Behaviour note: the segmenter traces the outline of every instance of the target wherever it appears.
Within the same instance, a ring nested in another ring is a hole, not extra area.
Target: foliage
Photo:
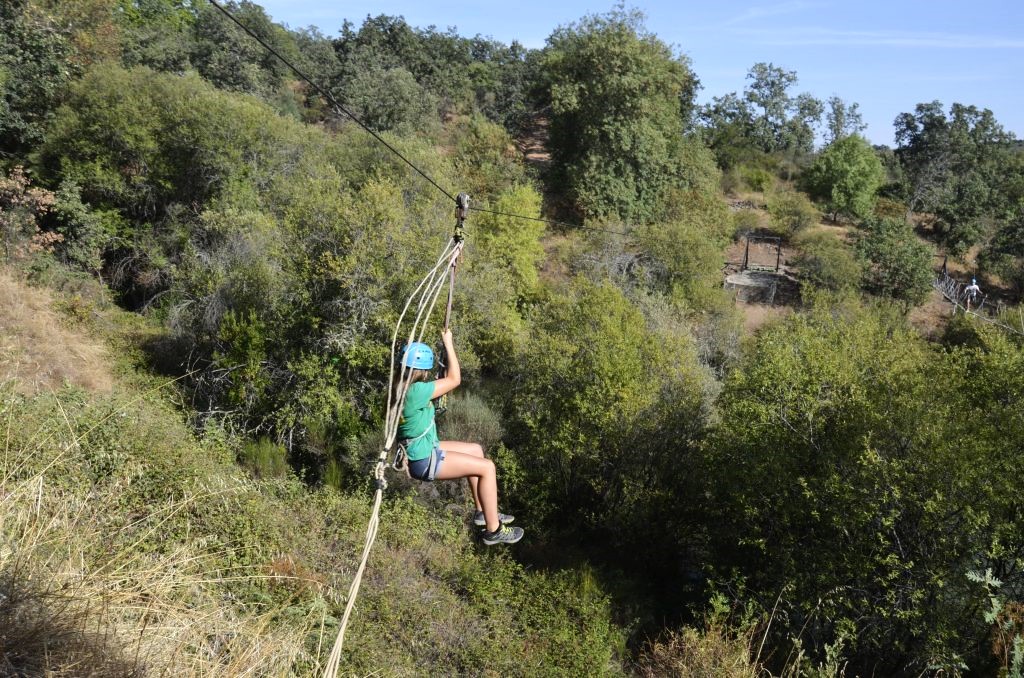
[[[1003,583],[994,576],[991,568],[982,573],[970,571],[965,574],[969,580],[984,585],[989,599],[989,607],[983,614],[985,622],[991,625],[993,639],[992,648],[1000,664],[1000,675],[1004,675],[1008,678],[1020,678],[1024,673],[1024,634],[1022,613],[1024,610],[1019,602],[1006,600],[997,593]]]
[[[72,62],[77,67],[86,67],[107,60],[115,60],[120,57],[123,38],[119,22],[120,15],[124,4],[124,0],[77,0],[73,2],[63,2],[59,0],[32,0],[29,6],[34,5],[46,13],[67,39],[73,50]]]
[[[1018,295],[1024,292],[1024,201],[1016,209],[1014,214],[1001,225],[979,256],[979,262],[987,270],[994,272],[1012,285]]]
[[[479,115],[474,115],[456,121],[449,127],[454,153],[453,163],[460,178],[460,185],[469,193],[474,204],[487,204],[502,192],[512,188],[515,183],[523,181],[524,167],[513,140],[505,129]]]
[[[775,183],[775,178],[769,171],[761,167],[753,166],[747,164],[739,165],[739,174],[744,185],[751,190],[761,192],[767,192],[773,188]]]
[[[1019,460],[1005,453],[1007,441],[1021,435],[1020,422],[1008,426],[1006,394],[1019,390],[1020,373],[1013,371],[1023,353],[996,335],[984,334],[983,349],[967,349],[949,354],[925,346],[888,315],[824,297],[809,311],[762,330],[744,365],[730,376],[721,399],[721,424],[706,450],[703,468],[711,500],[713,570],[729,581],[742,576],[749,595],[769,606],[778,598],[779,612],[816,653],[845,635],[849,640],[850,671],[918,671],[930,665],[954,666],[965,661],[982,672],[989,660],[976,652],[988,629],[976,617],[977,593],[962,576],[974,563],[1018,557],[1018,537],[1003,545],[1002,535],[1017,529],[1018,515],[1010,508]]]
[[[44,189],[30,187],[31,182],[24,172],[24,168],[16,165],[6,177],[0,176],[0,234],[3,244],[5,261],[23,258],[39,252],[50,251],[63,237],[59,234],[41,232],[40,222],[45,215],[52,210],[56,199],[53,193]]]
[[[558,28],[549,38],[541,65],[552,110],[550,125],[550,148],[559,179],[573,203],[586,216],[606,217],[614,215],[630,221],[655,221],[664,211],[668,192],[687,168],[680,132],[685,118],[681,109],[691,104],[696,82],[686,59],[675,55],[670,48],[645,30],[640,13],[615,10],[605,15],[591,15],[574,24]]]
[[[56,193],[52,212],[54,229],[63,239],[59,251],[63,259],[73,266],[98,274],[103,267],[103,256],[111,246],[116,230],[117,219],[116,214],[105,214],[93,211],[82,202],[79,187],[72,181],[63,181]]]
[[[191,46],[190,62],[204,78],[219,88],[267,96],[276,90],[290,73],[287,67],[212,5],[199,4],[195,19],[191,24],[193,42]],[[242,24],[290,61],[297,62],[298,52],[293,36],[284,28],[272,22],[262,7],[247,0],[225,3],[226,7]]]
[[[400,67],[385,70],[377,66],[361,68],[348,83],[346,90],[346,101],[356,115],[371,128],[377,131],[391,131],[402,134],[429,129],[437,124],[439,100],[418,84],[410,72]]]
[[[795,191],[780,190],[769,195],[767,202],[767,209],[771,218],[771,222],[776,231],[787,236],[793,236],[809,228],[819,221],[820,215],[808,198],[802,193]]]
[[[834,222],[840,213],[857,218],[864,218],[870,215],[874,206],[877,192],[884,178],[882,165],[867,141],[857,135],[850,135],[841,138],[828,146],[821,152],[802,178],[802,182],[812,197],[825,201],[827,210],[831,213]]]
[[[845,137],[852,135],[859,135],[868,127],[863,122],[859,109],[859,104],[855,102],[848,105],[843,99],[837,96],[831,96],[828,101],[826,140],[826,144],[831,144]]]
[[[646,649],[641,661],[640,675],[646,678],[657,678],[663,676],[684,676],[688,678],[753,678],[761,674],[763,670],[751,661],[752,646],[755,640],[748,633],[734,638],[728,629],[718,625],[710,625],[701,630],[691,627],[686,627],[668,633],[665,638],[653,643]]]
[[[857,240],[856,248],[865,268],[864,286],[874,294],[893,298],[908,306],[920,304],[931,291],[933,250],[929,245],[918,239],[912,228],[901,219],[872,219],[864,223],[867,233]]]
[[[242,446],[240,454],[240,460],[243,465],[251,469],[259,478],[269,478],[282,477],[286,475],[288,468],[286,457],[286,451],[283,446],[276,444],[264,436],[255,441],[246,441]]]
[[[835,291],[846,289],[855,289],[860,286],[863,274],[862,264],[856,257],[852,248],[835,235],[825,231],[813,231],[800,234],[795,242],[800,251],[795,261],[800,271],[801,278],[807,280],[816,286]]]
[[[676,197],[672,210],[664,222],[636,229],[638,240],[642,245],[642,254],[645,273],[649,276],[648,287],[692,308],[706,310],[712,305],[715,294],[720,287],[722,253],[732,234],[732,221],[722,200],[717,196],[693,192]]]
[[[799,82],[795,71],[788,71],[771,63],[759,62],[751,67],[747,75],[749,83],[742,96],[734,93],[715,98],[701,109],[699,116],[702,133],[715,153],[721,168],[727,169],[760,153],[780,153],[793,157],[810,153],[813,148],[815,130],[820,123],[824,110],[823,104],[808,93],[793,96],[788,91]]]
[[[0,15],[0,156],[24,156],[34,145],[39,143],[46,127],[63,97],[64,91],[77,69],[71,62],[73,49],[53,18],[44,13],[33,5],[24,3],[14,3]]]
[[[983,267],[994,272],[1012,285],[1019,295],[1024,289],[1024,154],[1018,150],[1002,168],[1003,178],[999,188],[1002,198],[1008,205],[1002,213],[1001,218],[995,220],[991,234],[979,255],[978,260]]]
[[[538,281],[537,270],[544,254],[539,240],[544,232],[544,225],[540,220],[541,196],[531,186],[521,184],[512,186],[501,194],[490,208],[494,211],[531,217],[538,221],[527,221],[481,212],[476,219],[475,236],[470,253],[481,257],[484,261],[493,262],[509,275],[517,298],[523,300],[533,296],[537,292]]]
[[[571,526],[572,534],[599,534],[602,542],[618,546],[599,558],[631,568],[670,567],[678,533],[665,527],[678,521],[679,509],[672,497],[687,492],[687,479],[678,475],[704,422],[709,375],[698,362],[694,340],[669,332],[671,325],[647,321],[616,288],[579,279],[563,294],[551,297],[536,311],[529,342],[511,367],[513,390],[508,404],[510,444],[530,455],[521,465],[524,487],[529,489],[529,511],[539,525],[545,523],[557,530]]]
[[[712,102],[702,107],[699,112],[700,135],[714,152],[719,166],[725,170],[731,169],[743,161],[759,153],[760,149],[755,138],[753,114],[746,100],[734,92],[718,97],[713,97]]]
[[[350,102],[354,83],[360,80],[367,81],[370,76],[363,71],[391,71],[398,69],[409,73],[430,99],[436,99],[436,105],[445,112],[479,110],[489,119],[511,130],[523,127],[532,108],[530,89],[533,85],[534,59],[531,52],[515,41],[508,45],[480,36],[469,38],[459,36],[452,27],[443,33],[433,26],[423,29],[411,27],[403,18],[383,15],[368,16],[357,31],[349,21],[343,24],[340,37],[333,42],[340,68],[336,78],[342,100]]]
[[[1004,170],[1009,159],[1012,136],[1003,129],[990,110],[954,103],[947,117],[938,101],[916,106],[914,113],[902,113],[895,121],[897,147],[896,151],[905,174],[904,195],[910,211],[933,213],[937,219],[935,227],[941,243],[955,254],[961,254],[987,234],[987,220],[1002,215],[1006,208],[1006,192],[1002,190]]]

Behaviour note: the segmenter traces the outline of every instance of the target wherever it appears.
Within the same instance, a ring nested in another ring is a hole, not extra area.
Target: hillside
[[[4,460],[2,540],[7,546],[0,555],[4,670],[27,675],[150,675],[316,674],[333,639],[369,512],[368,495],[346,496],[328,488],[312,492],[292,474],[258,480],[238,465],[227,433],[213,426],[197,433],[187,425],[174,382],[147,372],[138,348],[116,353],[69,316],[52,310],[66,300],[28,286],[8,270],[2,277],[6,292],[0,312],[9,319],[32,304],[37,322],[50,324],[74,356],[84,346],[122,356],[107,368],[106,381],[45,386],[53,371],[37,362],[33,371],[19,356],[40,350],[31,335],[8,336],[0,364],[18,374],[4,378],[3,418],[7,426]],[[346,672],[361,674],[386,669],[400,674],[472,672],[484,656],[497,673],[613,673],[623,634],[610,620],[607,597],[572,571],[528,573],[507,556],[480,552],[468,535],[465,510],[433,514],[409,497],[391,496],[384,510],[381,534],[346,652]],[[115,328],[107,340],[122,350],[157,328],[113,307],[103,310],[103,323]],[[507,652],[496,658],[487,650],[498,633]]]
[[[771,62],[753,63],[740,90],[699,104],[700,75],[683,51],[654,35],[639,11],[618,7],[553,29],[542,49],[414,25],[388,14],[340,24],[335,37],[276,24],[253,3],[19,0],[0,6],[0,379],[6,435],[0,485],[0,673],[20,675],[325,675],[367,536],[385,431],[403,438],[419,475],[444,453],[439,483],[388,472],[379,531],[345,637],[339,675],[1016,675],[1021,669],[1024,527],[1018,500],[1024,488],[1024,341],[1017,331],[1024,280],[1024,153],[988,109],[925,102],[895,118],[895,149],[868,144],[856,103],[797,92],[797,74]],[[949,272],[943,299],[935,291],[937,270]]]

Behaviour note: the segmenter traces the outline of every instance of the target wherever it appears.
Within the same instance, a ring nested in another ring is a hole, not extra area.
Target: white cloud
[[[734,29],[738,33],[744,35],[763,45],[786,46],[881,46],[915,48],[967,49],[1024,49],[1024,40],[997,36],[969,35],[927,32],[871,31],[848,31],[822,28],[809,27],[803,28],[745,29]]]
[[[742,13],[726,21],[724,25],[728,26],[763,18],[795,13],[808,9],[825,6],[822,2],[811,2],[807,0],[790,0],[792,1],[771,5],[752,7],[746,10]]]

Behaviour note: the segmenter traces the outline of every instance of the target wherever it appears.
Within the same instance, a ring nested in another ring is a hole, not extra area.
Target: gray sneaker
[[[486,520],[483,511],[475,511],[473,519],[474,526],[482,527],[486,527]],[[511,523],[515,520],[514,516],[505,514],[499,512],[499,522],[503,524],[507,524]]]
[[[512,527],[502,524],[494,533],[485,530],[482,534],[482,540],[484,544],[489,546],[501,543],[506,544],[513,544],[521,540],[524,535],[524,530],[519,527]]]

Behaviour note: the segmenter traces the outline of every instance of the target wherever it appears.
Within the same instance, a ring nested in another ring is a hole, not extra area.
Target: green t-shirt
[[[424,435],[407,447],[407,457],[411,462],[429,457],[432,450],[439,442],[434,423],[434,407],[431,400],[434,390],[434,381],[415,383],[409,387],[402,412],[402,416],[399,423],[398,436],[399,440],[416,438],[426,431]]]

